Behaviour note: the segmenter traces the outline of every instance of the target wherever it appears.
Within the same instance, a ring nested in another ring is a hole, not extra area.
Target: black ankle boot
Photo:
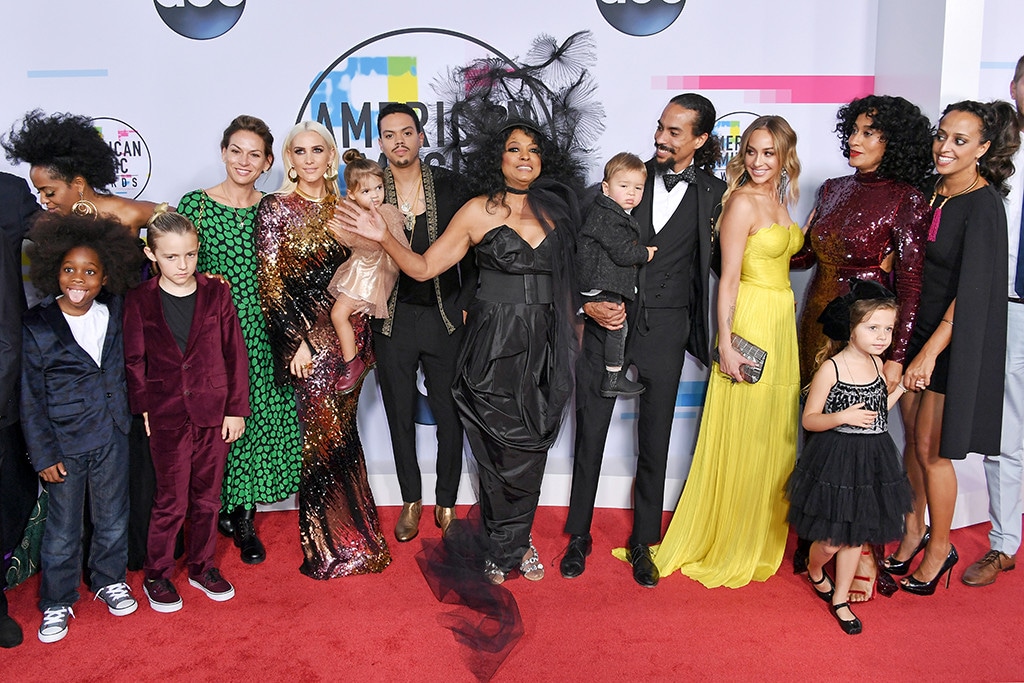
[[[232,520],[234,528],[233,536],[236,547],[240,548],[240,556],[242,561],[247,564],[258,564],[264,561],[266,557],[264,546],[257,536],[254,525],[255,508],[238,507],[232,514]]]
[[[235,529],[231,513],[225,510],[220,510],[218,517],[218,529],[219,533],[227,537],[232,537]]]

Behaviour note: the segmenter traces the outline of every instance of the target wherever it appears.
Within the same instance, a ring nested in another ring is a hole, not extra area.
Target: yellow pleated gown
[[[789,279],[789,260],[804,242],[799,225],[784,226],[774,224],[747,238],[732,331],[768,351],[764,374],[757,384],[734,383],[713,363],[697,444],[687,482],[666,534],[654,558],[663,577],[677,570],[709,587],[738,587],[771,577],[780,565],[788,532],[784,486],[794,466],[798,420],[799,378],[794,296]]]

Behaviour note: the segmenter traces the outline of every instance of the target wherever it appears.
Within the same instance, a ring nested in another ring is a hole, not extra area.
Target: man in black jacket
[[[38,481],[28,462],[19,424],[18,380],[20,376],[22,339],[21,320],[25,305],[21,268],[21,244],[33,216],[39,209],[24,179],[6,173],[0,173],[0,537],[3,541],[0,557],[20,541],[24,526],[36,497]],[[2,590],[6,583],[6,571],[0,571],[0,647],[13,647],[22,642],[22,630],[8,614],[6,598]]]
[[[660,540],[668,448],[682,366],[687,350],[705,365],[709,364],[708,289],[712,244],[712,225],[719,212],[725,183],[709,173],[721,154],[717,140],[711,136],[716,117],[714,105],[701,95],[686,92],[673,98],[663,110],[654,136],[655,156],[647,164],[648,175],[643,198],[633,213],[641,228],[640,244],[657,247],[657,257],[640,269],[637,299],[630,305],[591,302],[584,305],[586,318],[583,346],[576,373],[576,431],[572,487],[565,531],[572,536],[560,567],[563,576],[571,579],[583,573],[591,545],[590,529],[605,442],[615,400],[601,396],[600,385],[604,369],[602,357],[605,330],[620,327],[628,314],[629,330],[625,367],[634,363],[645,390],[639,400],[637,469],[634,490],[634,523],[628,544],[634,579],[642,586],[654,587],[660,579],[648,546]]]
[[[389,318],[372,322],[378,373],[404,505],[395,528],[396,539],[402,543],[417,536],[421,511],[421,476],[416,454],[417,370],[422,364],[430,409],[437,424],[437,441],[435,523],[444,531],[455,516],[454,508],[461,476],[463,432],[451,391],[456,369],[456,358],[463,334],[464,312],[474,295],[477,277],[474,251],[470,251],[460,264],[423,283],[401,274],[389,299]],[[379,144],[388,162],[385,172],[386,201],[398,207],[406,218],[406,235],[414,252],[423,253],[437,239],[467,198],[461,178],[449,170],[421,163],[419,151],[425,140],[422,125],[414,110],[406,104],[392,103],[382,108],[378,117]]]

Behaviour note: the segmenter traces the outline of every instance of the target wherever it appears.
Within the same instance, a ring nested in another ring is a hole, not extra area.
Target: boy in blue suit
[[[130,421],[124,366],[121,295],[137,276],[140,255],[136,241],[126,227],[110,219],[52,215],[41,218],[29,232],[30,276],[36,288],[50,296],[24,315],[21,412],[25,437],[33,467],[47,484],[49,507],[41,551],[40,607],[44,614],[37,637],[46,644],[65,638],[80,580],[83,516],[86,490],[90,490],[90,514],[94,527],[89,560],[92,589],[116,617],[133,613],[138,606],[125,581],[127,558],[128,468],[127,446]]]

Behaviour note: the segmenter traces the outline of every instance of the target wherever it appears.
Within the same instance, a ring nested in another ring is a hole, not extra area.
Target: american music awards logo
[[[348,49],[311,79],[308,92],[298,111],[296,122],[312,119],[323,124],[333,133],[340,148],[358,147],[369,157],[384,160],[377,147],[377,114],[389,102],[406,102],[419,114],[425,138],[421,155],[424,163],[448,165],[440,149],[450,142],[445,124],[446,100],[434,87],[442,89],[452,67],[469,64],[480,59],[499,59],[514,67],[515,62],[496,48],[470,35],[440,28],[412,28],[392,31],[372,37]]]
[[[90,119],[105,141],[116,154],[118,162],[117,179],[111,189],[114,194],[132,199],[139,197],[143,192],[149,181],[152,167],[151,155],[145,140],[133,126],[118,119],[107,117],[98,117]]]
[[[600,13],[609,24],[621,32],[634,36],[648,36],[661,32],[674,23],[679,16],[685,4],[685,0],[596,0]]]
[[[166,25],[181,36],[197,40],[206,40],[221,36],[235,25],[243,13],[245,6],[245,0],[154,0],[157,12]]]
[[[738,154],[742,134],[746,127],[760,115],[753,112],[743,111],[737,111],[722,115],[716,122],[712,134],[719,139],[722,152],[721,160],[714,170],[715,175],[724,180],[726,166],[730,160]]]

